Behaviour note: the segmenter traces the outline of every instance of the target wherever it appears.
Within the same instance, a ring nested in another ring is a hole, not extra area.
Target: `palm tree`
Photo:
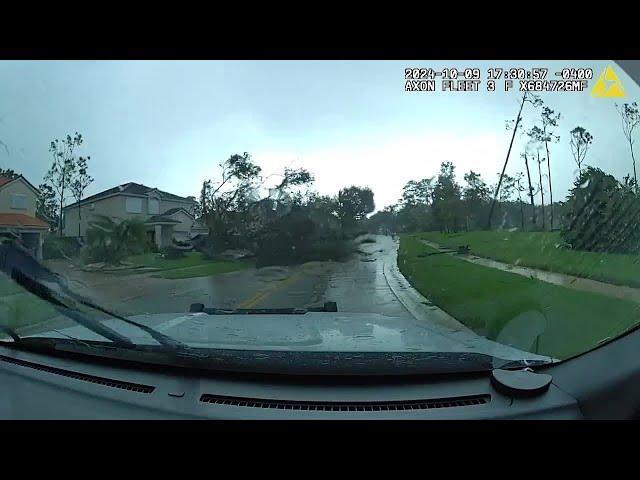
[[[146,227],[142,221],[133,219],[116,220],[110,217],[102,215],[96,215],[90,224],[90,228],[87,231],[87,245],[90,259],[94,261],[101,261],[113,264],[117,264],[128,255],[139,253],[143,252],[147,240],[146,231]]]

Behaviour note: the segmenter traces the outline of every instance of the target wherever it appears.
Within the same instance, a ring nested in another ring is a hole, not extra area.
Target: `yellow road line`
[[[258,302],[265,296],[267,292],[259,292],[254,295],[238,305],[236,308],[250,308]]]
[[[261,292],[256,293],[251,297],[238,304],[236,308],[251,308],[260,302],[273,293],[289,285],[299,278],[301,275],[300,273],[296,273],[290,277],[278,283],[272,288],[268,290]]]

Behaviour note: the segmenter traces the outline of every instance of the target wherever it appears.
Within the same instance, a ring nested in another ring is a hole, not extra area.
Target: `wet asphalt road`
[[[391,316],[412,317],[389,287],[385,278],[383,266],[385,262],[395,262],[396,241],[387,236],[375,236],[376,243],[364,243],[359,246],[360,252],[347,262],[314,262],[292,267],[267,267],[259,269],[251,269],[208,277],[173,280],[154,278],[150,275],[120,276],[80,273],[67,275],[73,288],[86,294],[99,303],[127,315],[151,313],[187,312],[191,303],[202,303],[208,307],[266,308],[319,306],[326,301],[337,301],[339,311],[359,313],[378,313]]]

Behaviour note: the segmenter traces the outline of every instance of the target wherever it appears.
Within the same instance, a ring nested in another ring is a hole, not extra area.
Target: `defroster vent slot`
[[[279,400],[237,397],[208,394],[203,394],[200,399],[201,402],[223,405],[257,408],[292,410],[340,412],[351,411],[386,411],[419,410],[472,406],[490,403],[491,398],[489,394],[438,399],[430,399],[399,401],[344,402],[334,402]]]

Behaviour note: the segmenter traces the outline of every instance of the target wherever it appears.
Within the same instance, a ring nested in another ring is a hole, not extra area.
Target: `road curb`
[[[465,332],[475,334],[473,331],[441,309],[435,305],[418,292],[402,274],[397,265],[397,248],[391,261],[383,262],[383,275],[391,291],[398,300],[409,312],[416,320],[429,322],[452,330]]]

